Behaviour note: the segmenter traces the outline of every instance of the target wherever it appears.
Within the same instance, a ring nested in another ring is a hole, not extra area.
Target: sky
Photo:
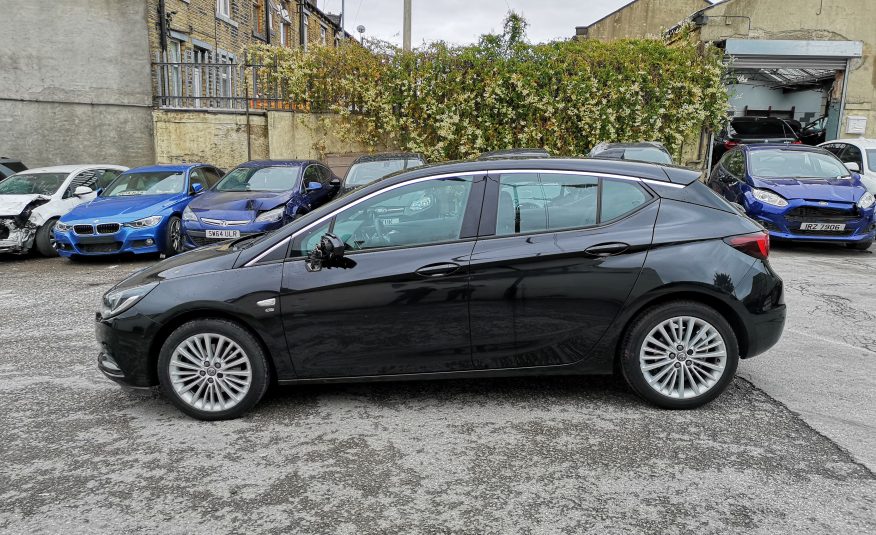
[[[529,24],[527,34],[531,42],[540,42],[557,39],[566,39],[575,35],[575,26],[584,26],[610,13],[632,0],[412,0],[412,42],[415,47],[425,41],[444,40],[454,44],[468,44],[476,41],[482,33],[499,33],[505,14],[512,9],[523,15]],[[402,32],[403,0],[345,0],[347,12],[345,26],[349,33],[358,36],[356,29],[360,24],[366,27],[365,36],[401,44]],[[325,12],[340,13],[342,0],[318,0],[318,6]]]

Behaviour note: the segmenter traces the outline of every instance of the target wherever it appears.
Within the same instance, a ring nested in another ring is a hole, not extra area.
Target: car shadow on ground
[[[784,251],[824,256],[852,256],[864,254],[874,254],[876,251],[876,246],[872,246],[868,249],[863,251],[852,249],[847,247],[842,243],[814,243],[787,241],[772,239],[769,246],[775,251]]]
[[[98,256],[78,257],[75,259],[70,259],[58,256],[54,257],[44,257],[37,254],[25,254],[21,255],[5,254],[0,254],[0,265],[6,264],[41,261],[51,261],[63,264],[69,263],[87,265],[99,265],[140,262],[157,262],[162,259],[160,255],[156,253],[152,254],[135,255],[133,254]]]

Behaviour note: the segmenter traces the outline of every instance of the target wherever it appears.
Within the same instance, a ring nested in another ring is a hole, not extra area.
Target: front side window
[[[69,197],[73,196],[76,189],[81,186],[87,187],[96,190],[98,181],[98,170],[91,169],[81,172],[74,177],[69,185],[65,194],[65,197]]]
[[[279,192],[294,189],[300,168],[296,166],[256,167],[239,167],[232,170],[213,188],[217,191],[230,192],[260,191]]]
[[[651,196],[637,184],[631,181],[603,179],[583,174],[549,173],[508,173],[500,176],[496,228],[496,235],[502,236],[541,231],[554,231],[587,227],[611,221],[631,212],[648,202]]]
[[[97,188],[101,189],[105,189],[113,180],[119,176],[122,172],[121,170],[109,169],[98,170]]]
[[[343,211],[335,217],[330,231],[344,241],[347,252],[387,247],[402,247],[435,244],[460,239],[465,212],[474,181],[468,177],[453,177],[455,178],[434,179],[405,185],[377,195]]]
[[[868,168],[872,171],[876,172],[876,149],[868,149],[866,150],[868,161]]]
[[[836,157],[818,152],[776,149],[752,151],[749,156],[749,163],[752,175],[763,178],[788,177],[811,179],[826,179],[849,176],[849,171]]]
[[[308,185],[312,182],[316,182],[322,184],[322,176],[318,165],[311,165],[306,168],[303,176],[302,187],[302,191],[306,191]]]
[[[840,156],[841,161],[845,163],[857,163],[860,169],[863,170],[863,155],[860,149],[853,145],[847,145],[845,150]]]
[[[727,171],[732,175],[738,178],[743,176],[745,172],[745,158],[742,152],[738,151],[735,151],[728,154],[724,166]]]
[[[68,175],[65,173],[27,173],[25,172],[10,176],[0,182],[0,195],[29,195],[34,194],[50,196],[55,194],[61,187]]]
[[[107,190],[101,195],[106,197],[148,195],[177,194],[184,192],[185,180],[184,171],[162,171],[160,172],[142,172],[124,173],[111,183]]]

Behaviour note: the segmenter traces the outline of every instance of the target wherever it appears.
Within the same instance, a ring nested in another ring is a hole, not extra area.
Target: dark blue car
[[[54,229],[57,250],[61,256],[71,257],[131,253],[163,253],[169,257],[182,251],[181,219],[184,209],[196,197],[218,182],[223,173],[217,167],[205,164],[183,164],[179,165],[159,165],[136,168],[123,173],[110,183],[94,200],[78,206],[60,218]]]
[[[220,182],[189,205],[183,215],[183,229],[185,246],[190,249],[223,240],[237,238],[276,229],[332,199],[338,192],[340,181],[329,168],[320,162],[307,160],[273,161],[249,161],[230,171]]]
[[[786,145],[742,145],[726,153],[712,170],[708,182],[709,187],[728,200],[742,206],[747,214],[765,227],[773,238],[786,240],[842,242],[853,248],[864,250],[872,245],[876,231],[874,220],[874,195],[866,190],[857,173],[851,171],[833,154],[817,147]]]

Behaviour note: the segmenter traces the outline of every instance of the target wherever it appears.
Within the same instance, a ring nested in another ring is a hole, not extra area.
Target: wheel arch
[[[277,380],[277,371],[274,364],[272,355],[262,336],[248,322],[236,315],[226,311],[211,309],[197,309],[183,312],[173,317],[160,327],[150,344],[148,353],[150,374],[156,374],[151,378],[157,381],[159,354],[164,343],[175,330],[186,323],[196,320],[207,320],[211,319],[229,321],[239,326],[248,332],[257,342],[266,356],[270,373],[270,381],[274,384]]]

